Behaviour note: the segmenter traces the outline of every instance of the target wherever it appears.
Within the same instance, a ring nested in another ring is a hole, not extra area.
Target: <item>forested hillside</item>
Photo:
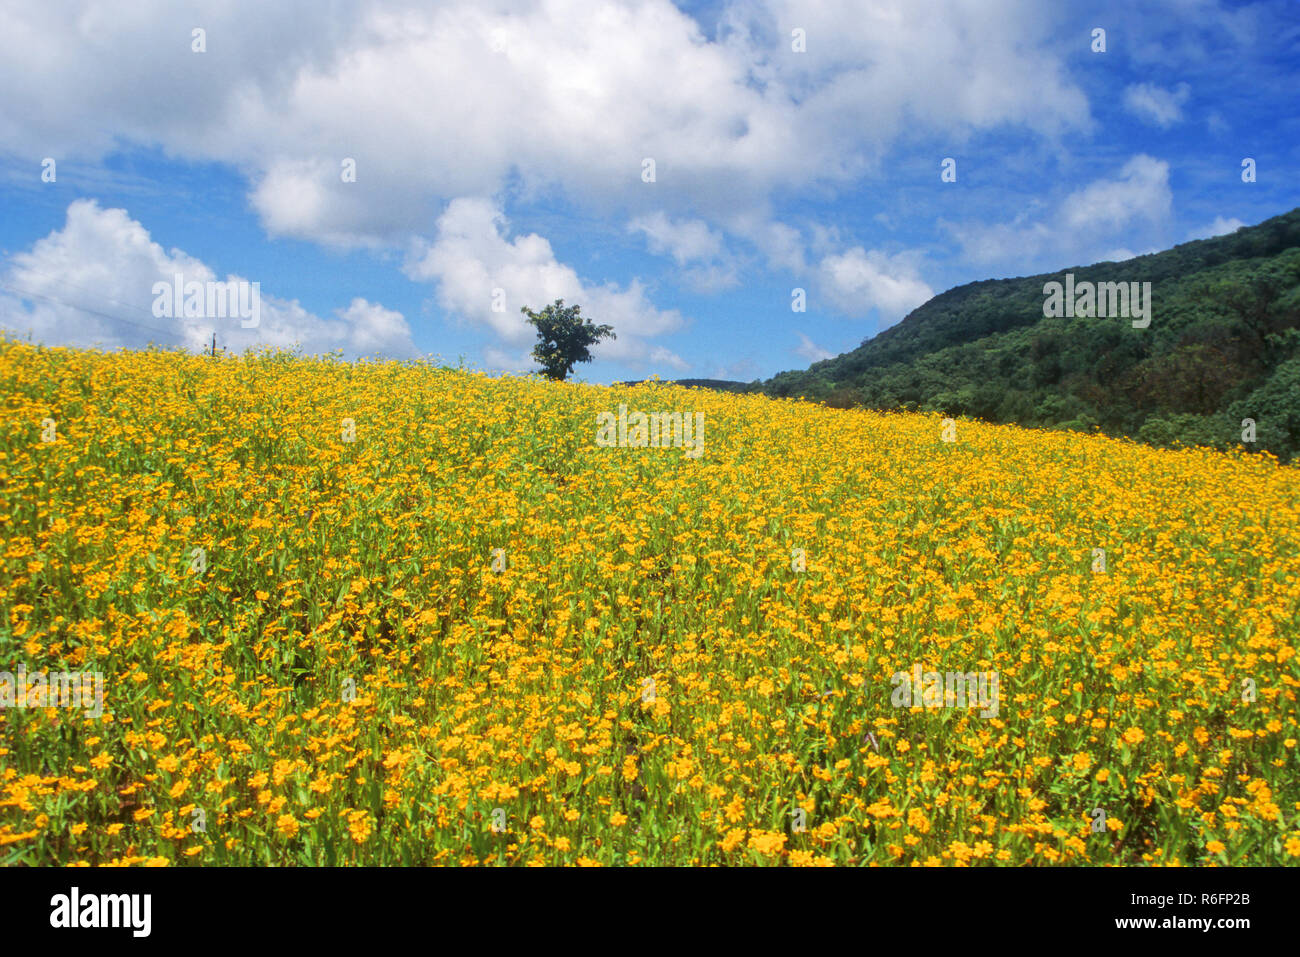
[[[981,281],[954,288],[928,301],[895,326],[864,342],[858,349],[802,371],[783,372],[763,384],[763,391],[776,396],[804,396],[841,407],[920,409],[1034,426],[1092,430],[1135,437],[1159,445],[1193,444],[1225,447],[1242,442],[1243,418],[1257,422],[1257,441],[1247,446],[1289,459],[1300,449],[1300,213],[1298,209],[1228,235],[1188,243],[1120,263],[1103,263],[1024,278]],[[1066,271],[1074,273],[1076,282],[1152,282],[1153,321],[1142,330],[1121,318],[1044,318],[1044,283],[1061,280]]]

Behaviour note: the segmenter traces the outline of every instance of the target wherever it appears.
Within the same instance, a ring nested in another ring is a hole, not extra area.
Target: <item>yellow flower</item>
[[[354,842],[362,845],[369,837],[372,830],[372,823],[366,811],[355,811],[348,814],[348,830]]]
[[[728,821],[732,823],[737,823],[745,819],[745,813],[744,804],[738,794],[724,809],[724,813]]]
[[[283,759],[275,762],[272,770],[274,784],[278,786],[282,785],[284,781],[294,768],[294,761]]]
[[[326,824],[349,835],[339,861],[366,866],[391,859],[409,837],[437,864],[862,865],[1141,865],[1185,863],[1140,839],[1118,841],[1129,806],[1155,821],[1173,815],[1205,829],[1200,862],[1224,863],[1229,840],[1249,865],[1300,864],[1292,690],[1296,466],[1242,451],[1166,450],[1100,436],[961,420],[955,443],[940,440],[943,415],[852,410],[652,383],[607,386],[488,375],[433,365],[317,358],[42,349],[0,334],[0,376],[7,385],[0,472],[16,497],[1,544],[4,620],[30,667],[102,670],[116,704],[91,726],[74,711],[29,711],[0,734],[0,843],[17,862],[50,866],[62,833],[69,865],[211,862],[297,864],[293,844]],[[890,676],[917,664],[1000,675],[1003,710],[852,707],[891,694]],[[703,414],[709,446],[701,462],[650,447],[597,445],[592,420],[618,406]],[[1107,836],[1090,835],[1089,805],[1055,802],[1057,772],[1097,783]],[[466,847],[463,827],[497,808],[530,823]],[[630,800],[673,806],[673,827],[633,829]],[[1177,495],[1129,495],[1136,474]],[[39,442],[35,428],[47,415],[59,423],[58,443]],[[161,494],[148,475],[178,478],[186,495]],[[1255,703],[1237,709],[1243,675],[1258,684]],[[809,826],[790,838],[781,829],[798,806]],[[194,837],[189,821],[204,806],[210,833]],[[1232,705],[1227,723],[1207,717],[1213,701]],[[1101,547],[1110,573],[1087,570]],[[1125,762],[1100,768],[1114,743]]]
[[[742,828],[734,828],[729,830],[719,845],[722,851],[726,852],[730,852],[743,841],[746,835],[746,829]]]
[[[763,855],[772,855],[780,853],[786,842],[787,838],[785,834],[778,832],[752,831],[748,845],[750,848]]]

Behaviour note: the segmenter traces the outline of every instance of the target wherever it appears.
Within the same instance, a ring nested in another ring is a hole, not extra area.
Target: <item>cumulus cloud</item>
[[[11,256],[0,273],[1,325],[50,344],[137,348],[150,343],[201,351],[216,333],[219,345],[238,352],[253,346],[301,347],[310,354],[342,349],[348,355],[380,354],[395,358],[415,355],[409,327],[401,314],[358,297],[328,320],[308,312],[295,300],[285,300],[260,292],[260,322],[256,327],[242,328],[240,318],[171,318],[154,316],[155,283],[172,284],[179,273],[185,282],[245,282],[244,277],[229,275],[223,280],[205,263],[177,249],[166,250],[124,209],[103,209],[93,200],[76,200],[68,207],[63,228],[36,242],[30,250]]]
[[[657,346],[650,349],[648,359],[655,365],[665,365],[680,371],[685,371],[691,368],[690,364],[681,357],[664,347]]]
[[[629,231],[643,233],[647,238],[649,248],[654,254],[670,254],[679,266],[694,261],[707,261],[721,257],[723,250],[723,243],[721,235],[711,230],[706,222],[696,219],[673,222],[660,210],[649,216],[638,217],[629,223]]]
[[[435,240],[417,245],[404,270],[411,279],[437,282],[437,300],[443,308],[465,320],[485,326],[506,346],[518,348],[536,336],[520,310],[524,305],[536,311],[558,299],[582,305],[584,317],[613,326],[618,339],[604,340],[593,348],[593,356],[627,362],[661,362],[685,369],[685,362],[664,347],[651,347],[646,340],[680,329],[685,322],[676,310],[659,310],[649,301],[644,287],[635,279],[624,287],[614,283],[585,283],[571,266],[558,262],[548,241],[536,233],[509,238],[509,223],[497,202],[479,197],[462,197],[452,201],[437,222]]]
[[[803,333],[797,333],[801,344],[794,350],[795,354],[805,359],[811,363],[833,358],[836,354],[818,345]]]
[[[752,244],[761,253],[772,268],[779,269],[798,275],[808,271],[807,255],[803,236],[798,229],[772,219],[768,216],[756,211],[735,211],[725,220],[728,231]]]
[[[1007,223],[979,224],[940,223],[961,244],[964,257],[974,263],[1018,263],[1051,261],[1052,267],[1064,261],[1087,262],[1115,259],[1116,254],[1131,254],[1127,246],[1117,246],[1115,242],[1129,239],[1133,233],[1160,227],[1171,217],[1172,205],[1168,163],[1141,153],[1129,159],[1114,178],[1101,178],[1065,196],[1056,209],[1024,211]]]
[[[1061,241],[1054,229],[1043,222],[1030,220],[1028,216],[1021,214],[1010,222],[986,224],[965,223],[960,225],[941,221],[940,225],[956,238],[962,248],[963,257],[974,263],[985,264],[1008,262],[1023,258],[1027,251],[1043,249]]]
[[[337,312],[339,320],[348,327],[347,339],[350,350],[359,354],[376,354],[394,356],[411,354],[415,351],[410,338],[410,329],[401,313],[389,309],[356,296],[347,308]]]
[[[1140,153],[1127,162],[1116,179],[1096,181],[1083,189],[1067,196],[1062,206],[1062,222],[1067,229],[1086,232],[1127,228],[1134,221],[1156,222],[1168,217],[1172,209],[1172,194],[1169,184],[1169,163]]]
[[[1187,241],[1210,238],[1231,233],[1248,224],[1235,217],[1227,218],[1218,215],[1211,223],[1192,230],[1187,236]]]
[[[1123,104],[1128,111],[1147,123],[1163,129],[1168,128],[1182,121],[1183,117],[1182,108],[1190,96],[1190,87],[1185,83],[1180,83],[1174,90],[1167,90],[1149,83],[1127,85],[1123,97]]]
[[[776,202],[854,188],[901,141],[937,134],[958,144],[981,132],[1014,130],[1058,142],[1093,129],[1087,97],[1066,75],[1058,12],[1033,0],[880,0],[866,6],[855,0],[723,0],[710,8],[709,37],[696,19],[669,0],[332,0],[329,16],[318,16],[318,0],[231,0],[195,16],[166,0],[139,0],[127,10],[110,10],[86,0],[18,6],[0,33],[0,85],[42,91],[39,97],[16,97],[0,115],[0,142],[16,156],[53,154],[83,163],[139,145],[185,161],[226,163],[246,179],[250,204],[268,233],[324,244],[420,249],[407,274],[438,283],[436,299],[457,314],[490,330],[504,349],[517,349],[528,336],[517,307],[563,296],[618,327],[619,339],[599,347],[601,358],[644,363],[659,349],[674,368],[685,361],[648,340],[683,326],[681,315],[654,307],[643,285],[583,282],[538,235],[511,237],[472,197],[568,203],[628,222],[677,265],[682,283],[704,293],[735,287],[745,264],[728,247],[736,239],[753,245],[770,268],[789,271],[842,312],[897,317],[932,293],[913,263],[845,241],[805,247],[805,229],[781,221]],[[390,320],[358,314],[321,321],[371,325],[380,339]],[[793,26],[806,30],[807,54],[790,50]],[[207,30],[207,53],[191,51],[191,29]],[[505,313],[490,309],[494,286],[509,292]],[[286,304],[279,317],[288,327],[309,321]],[[63,55],[71,29],[80,39],[77,57]],[[646,157],[656,161],[654,182],[641,178]],[[344,182],[343,164],[355,163],[355,182]]]
[[[1028,0],[989,0],[978,5],[946,0],[883,0],[866,5],[854,0],[831,0],[813,5],[797,0],[731,3],[721,17],[732,33],[729,43],[759,61],[753,72],[761,82],[778,85],[799,103],[799,116],[816,119],[801,131],[813,135],[801,148],[835,147],[830,131],[840,126],[863,131],[857,143],[878,158],[880,149],[909,127],[942,130],[955,138],[1003,124],[1021,125],[1048,136],[1090,127],[1091,119],[1084,94],[1066,79],[1064,66],[1052,49],[1052,12]],[[805,30],[807,54],[790,56],[792,27]],[[916,83],[917,63],[925,64],[926,83]]]
[[[851,316],[864,316],[874,308],[883,320],[890,322],[901,318],[913,309],[934,296],[933,290],[919,277],[914,255],[898,254],[892,257],[875,250],[868,251],[859,246],[838,254],[829,255],[822,259],[818,273],[822,290],[837,310]]]
[[[320,17],[315,0],[229,2],[204,11],[207,53],[191,52],[192,13],[165,0],[139,0],[126,11],[81,2],[16,6],[0,36],[0,86],[41,90],[40,96],[13,97],[0,117],[0,140],[16,153],[94,159],[126,143],[156,146],[179,158],[230,163],[247,175],[254,207],[270,233],[329,243],[404,243],[455,197],[500,194],[505,187],[636,215],[673,205],[675,214],[717,223],[739,210],[762,213],[773,192],[821,183],[847,185],[901,136],[937,130],[950,137],[1014,125],[1048,136],[1091,127],[1084,93],[1068,81],[1053,38],[1054,16],[1030,0],[880,0],[868,9],[847,0],[808,6],[784,0],[729,0],[718,10],[724,34],[708,41],[695,20],[668,0],[450,0],[434,5],[407,0],[338,0]],[[809,54],[790,53],[790,24],[807,29]],[[64,55],[69,29],[85,39],[74,58]],[[658,163],[654,185],[640,179],[646,156]],[[356,161],[356,182],[342,182],[341,163]],[[926,63],[926,83],[916,83],[917,63]]]
[[[483,355],[490,371],[500,371],[510,373],[520,373],[537,371],[538,367],[531,354],[531,350],[525,350],[513,352],[490,345],[483,350]]]
[[[679,267],[690,267],[682,270],[682,277],[689,286],[700,292],[712,292],[735,286],[739,281],[734,264],[727,254],[722,234],[710,228],[707,223],[699,219],[672,220],[661,210],[652,214],[634,218],[628,225],[629,232],[644,234],[651,253],[670,256]]]

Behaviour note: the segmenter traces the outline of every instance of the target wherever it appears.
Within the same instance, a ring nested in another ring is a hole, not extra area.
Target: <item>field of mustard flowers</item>
[[[1300,558],[1300,473],[1259,454],[1161,451],[1106,438],[958,421],[947,443],[938,416],[849,411],[653,384],[610,388],[490,376],[423,363],[348,363],[267,353],[240,358],[44,349],[0,339],[3,569],[0,573],[0,670],[102,672],[105,712],[42,707],[0,709],[0,864],[548,865],[1293,864],[1300,862],[1300,778],[1296,763]],[[624,402],[635,410],[704,412],[705,453],[596,446],[596,417]],[[1000,709],[893,707],[891,675],[922,669],[997,672]]]

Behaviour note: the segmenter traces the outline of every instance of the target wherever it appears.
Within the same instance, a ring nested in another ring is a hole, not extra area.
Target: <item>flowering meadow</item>
[[[103,712],[12,700],[0,709],[0,865],[885,865],[1300,864],[1300,773],[1296,758],[1300,615],[1300,471],[1259,453],[1161,450],[1098,436],[982,424],[925,414],[886,414],[651,384],[607,387],[488,375],[420,362],[348,362],[267,352],[231,357],[42,348],[0,339],[1,671],[103,675]],[[620,408],[683,413],[702,423],[702,451],[597,444],[597,420]],[[998,707],[896,705],[897,674],[916,670],[997,675]]]

